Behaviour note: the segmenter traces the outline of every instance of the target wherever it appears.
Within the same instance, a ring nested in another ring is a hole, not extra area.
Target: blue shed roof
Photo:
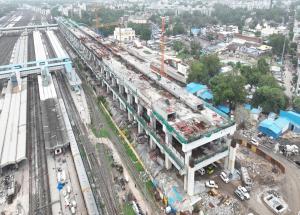
[[[289,121],[289,120],[283,117],[278,117],[280,118],[277,118],[274,122],[275,125],[282,129],[288,126],[290,122]]]
[[[298,127],[300,127],[300,114],[297,113],[292,111],[282,111],[281,109],[280,113],[280,117],[283,117],[290,121],[290,123]]]
[[[244,104],[244,108],[247,110],[251,110],[251,106],[252,108],[251,104]]]
[[[229,114],[230,111],[228,106],[222,105],[217,106],[218,109],[227,114]]]
[[[262,121],[259,125],[259,131],[267,135],[268,136],[270,136],[276,139],[281,135],[282,128],[277,125],[276,124],[274,120],[266,119]]]
[[[205,85],[193,82],[192,82],[188,84],[187,83],[186,89],[187,91],[193,94],[199,91],[200,90],[207,89],[207,86]]]
[[[213,99],[213,96],[211,92],[207,90],[208,91],[205,91],[199,95],[200,97],[201,98],[205,100],[209,100]]]
[[[256,114],[262,113],[261,112],[261,110],[257,108],[253,108],[252,110],[251,108],[251,113]]]

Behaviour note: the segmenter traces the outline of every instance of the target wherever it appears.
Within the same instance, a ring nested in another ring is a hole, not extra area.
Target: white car
[[[242,192],[238,189],[237,188],[234,192],[242,201],[246,198],[245,197]]]
[[[218,186],[215,182],[216,181],[210,180],[208,182],[207,180],[205,184],[206,186],[207,187],[212,188],[216,188],[217,190]]]
[[[255,138],[251,138],[250,144],[251,143],[253,145],[258,146],[259,144],[259,143]]]
[[[226,183],[229,183],[229,179],[226,174],[225,172],[221,172],[220,176],[222,180]]]
[[[248,191],[245,187],[241,186],[237,186],[239,187],[237,188],[244,196],[248,201],[250,199],[250,195]]]

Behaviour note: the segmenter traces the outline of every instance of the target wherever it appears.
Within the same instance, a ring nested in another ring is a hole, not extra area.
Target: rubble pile
[[[212,196],[205,192],[205,193],[200,194],[202,199],[199,204],[200,204],[199,209],[203,211],[205,214],[209,212],[210,215],[219,215],[238,214],[242,214],[242,208],[238,201],[236,199],[230,198],[227,196],[220,195],[218,196]]]

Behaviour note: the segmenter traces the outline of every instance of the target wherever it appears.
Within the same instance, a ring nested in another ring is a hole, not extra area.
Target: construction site
[[[234,119],[219,110],[209,103],[190,93],[184,88],[188,72],[186,65],[165,55],[164,28],[165,22],[163,17],[160,39],[160,50],[154,50],[137,42],[133,33],[125,33],[129,39],[122,38],[122,33],[130,30],[120,30],[121,24],[116,29],[114,38],[104,38],[88,27],[62,17],[53,18],[42,11],[28,6],[13,12],[1,19],[0,36],[0,85],[0,214],[108,214],[209,214],[296,214],[300,209],[297,203],[300,188],[297,184],[298,172],[284,160],[269,151],[251,143],[251,136],[248,140],[238,131]]]

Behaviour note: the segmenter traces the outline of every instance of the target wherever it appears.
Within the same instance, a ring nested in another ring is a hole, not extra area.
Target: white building
[[[114,39],[115,39],[119,41],[126,42],[133,41],[135,38],[135,31],[131,28],[121,28],[117,27],[116,29],[115,27],[114,34]]]

